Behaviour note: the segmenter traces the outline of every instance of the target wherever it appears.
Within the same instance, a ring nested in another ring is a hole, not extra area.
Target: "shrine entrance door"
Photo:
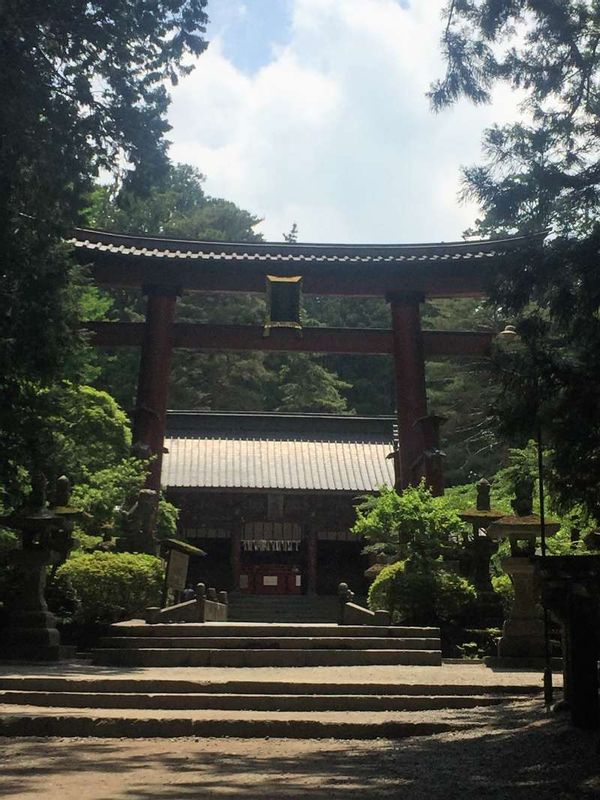
[[[239,576],[239,590],[250,594],[299,594],[303,592],[303,584],[302,575],[305,557],[303,551],[301,526],[295,523],[264,521],[244,524],[242,531]]]
[[[300,594],[302,590],[301,572],[299,566],[275,564],[262,564],[243,567],[240,574],[240,591],[255,594],[273,594],[277,595]]]

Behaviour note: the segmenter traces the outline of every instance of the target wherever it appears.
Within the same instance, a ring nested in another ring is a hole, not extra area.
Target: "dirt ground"
[[[42,798],[46,800],[188,800],[192,798],[218,798],[224,800],[290,800],[298,798],[309,800],[378,800],[383,797],[416,800],[584,800],[600,797],[600,760],[597,735],[573,730],[562,715],[546,717],[538,700],[490,709],[488,723],[471,731],[392,741],[358,741],[259,739],[195,739],[145,740],[100,739],[0,739],[0,798]]]
[[[71,662],[13,664],[5,662],[0,664],[0,678],[48,677],[91,680],[110,679],[177,681],[217,684],[229,681],[267,681],[333,684],[358,683],[362,684],[375,683],[430,685],[454,684],[458,685],[533,686],[542,689],[542,673],[540,669],[522,670],[489,668],[479,662],[466,661],[455,663],[444,662],[442,666],[395,665],[304,667],[253,667],[249,668],[221,667],[105,667],[93,665],[88,661],[75,661]],[[555,671],[553,679],[555,686],[562,687],[562,674]]]

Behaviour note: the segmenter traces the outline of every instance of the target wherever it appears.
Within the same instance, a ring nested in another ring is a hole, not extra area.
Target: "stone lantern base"
[[[2,658],[8,659],[41,660],[47,661],[56,660],[65,655],[60,645],[60,637],[55,618],[48,610],[44,597],[46,570],[51,561],[50,552],[46,550],[16,550],[11,555],[12,564],[16,567],[19,578],[19,588],[10,601],[7,626],[2,632]]]
[[[539,599],[538,583],[535,566],[528,557],[513,556],[503,560],[503,566],[513,583],[515,595],[513,605],[509,614],[503,625],[502,636],[498,644],[498,654],[499,658],[522,659],[543,659],[545,654],[544,637],[544,626]]]

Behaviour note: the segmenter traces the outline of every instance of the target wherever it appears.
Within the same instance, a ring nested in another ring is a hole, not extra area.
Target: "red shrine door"
[[[240,574],[240,591],[255,594],[273,594],[277,595],[292,594],[300,594],[302,590],[301,570],[296,566],[288,565],[259,564],[242,566]]]
[[[239,587],[242,592],[253,594],[281,595],[286,594],[299,594],[303,592],[302,567],[304,556],[301,549],[302,529],[298,523],[265,520],[245,523],[240,543],[240,558]]]

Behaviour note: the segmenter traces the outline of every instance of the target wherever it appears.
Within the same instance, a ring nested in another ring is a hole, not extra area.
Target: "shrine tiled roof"
[[[416,244],[328,244],[248,242],[237,243],[185,240],[131,235],[81,228],[75,230],[71,243],[83,258],[86,254],[105,255],[150,260],[266,264],[342,264],[429,263],[467,261],[488,261],[543,239],[545,234],[498,239]]]
[[[373,492],[383,485],[393,486],[394,480],[393,460],[388,457],[393,449],[393,419],[389,417],[375,418],[315,415],[243,414],[200,413],[178,414],[169,415],[162,470],[162,482],[166,487],[223,490],[305,491],[316,492]]]

